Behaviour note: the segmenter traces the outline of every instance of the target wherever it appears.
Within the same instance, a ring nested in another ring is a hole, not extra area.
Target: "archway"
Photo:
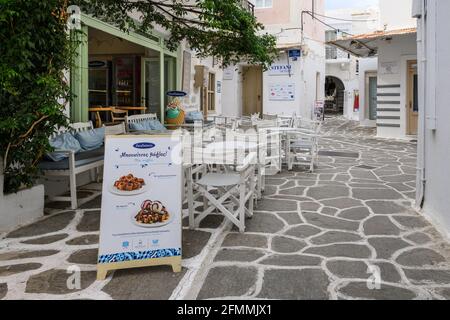
[[[344,113],[345,87],[344,83],[339,78],[332,76],[326,76],[325,83],[325,114],[334,115],[343,115]]]

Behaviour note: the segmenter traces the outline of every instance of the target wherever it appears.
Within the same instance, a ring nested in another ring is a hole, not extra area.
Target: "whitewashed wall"
[[[385,25],[387,30],[393,30],[407,28],[416,27],[416,19],[411,17],[412,1],[414,0],[379,0],[380,8],[380,24],[383,29]]]
[[[379,40],[378,63],[378,101],[398,101],[400,104],[379,104],[377,108],[399,108],[400,112],[378,112],[377,124],[378,128],[377,132],[379,137],[388,138],[405,138],[407,133],[407,112],[406,108],[407,90],[407,61],[417,59],[416,34],[409,34],[411,35],[395,36],[391,41]],[[395,62],[397,66],[395,74],[383,74],[382,70],[383,63]],[[397,120],[391,120],[382,119],[383,116],[401,117]],[[383,86],[399,86],[398,88],[383,88]],[[398,96],[381,96],[384,94],[398,94]]]
[[[293,72],[291,76],[287,75],[271,75],[266,71],[263,76],[263,112],[268,114],[291,115],[294,113],[303,117],[309,118],[312,116],[312,112],[316,99],[316,94],[317,90],[319,94],[318,99],[322,101],[325,75],[325,54],[323,45],[318,44],[313,41],[306,41],[309,49],[307,55],[295,61],[290,60],[290,64]],[[274,101],[270,99],[270,86],[276,84],[294,84],[295,90],[295,99],[292,101]],[[282,52],[275,64],[287,64],[287,54]],[[319,89],[317,89],[316,82],[317,73],[320,73]]]
[[[419,160],[418,167],[424,169],[424,177],[426,181],[424,192],[423,213],[428,216],[440,231],[450,237],[450,193],[449,189],[450,173],[448,169],[450,162],[450,90],[448,90],[448,80],[450,73],[450,41],[448,41],[450,26],[449,14],[450,10],[450,1],[434,0],[428,0],[428,14],[425,38],[426,47],[424,56],[420,56],[420,60],[425,59],[419,67],[419,82],[423,82],[424,86],[420,89],[423,99],[419,107],[422,111],[419,115]],[[422,190],[422,180],[419,175],[417,190]],[[436,130],[432,130],[433,118],[436,118]],[[422,199],[419,191],[418,196],[419,205]],[[421,28],[418,31],[421,38]]]

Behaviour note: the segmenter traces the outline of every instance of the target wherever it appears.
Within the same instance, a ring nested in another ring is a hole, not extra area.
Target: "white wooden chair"
[[[318,138],[317,134],[308,130],[297,129],[297,130],[288,132],[286,140],[286,154],[288,169],[290,171],[292,170],[294,165],[303,166],[309,167],[309,172],[314,172],[314,168],[317,166],[318,154]]]
[[[126,123],[122,122],[121,123],[116,125],[110,126],[105,126],[105,135],[117,135],[124,134],[126,133],[126,129],[125,124]]]
[[[130,131],[130,124],[132,123],[136,123],[143,122],[149,120],[153,120],[157,119],[157,114],[141,114],[137,115],[128,116],[125,118],[126,128],[127,132]]]
[[[255,169],[254,165],[257,156],[256,153],[249,153],[241,164],[237,166],[234,171],[218,172],[206,172],[195,184],[204,199],[204,210],[195,218],[193,210],[189,212],[189,223],[191,228],[196,228],[205,217],[217,210],[238,227],[240,232],[245,232],[245,218],[253,215],[255,183],[254,175]],[[236,212],[225,204],[226,200],[239,207]],[[218,190],[217,194],[212,193],[211,190]],[[189,199],[192,207],[193,205],[193,198]],[[210,165],[215,165],[211,161]]]

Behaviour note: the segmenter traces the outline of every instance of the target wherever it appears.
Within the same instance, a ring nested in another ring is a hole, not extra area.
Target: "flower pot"
[[[44,213],[44,202],[45,190],[43,185],[38,185],[28,189],[21,190],[16,193],[4,195],[3,192],[3,186],[4,178],[2,170],[0,170],[0,233],[12,231],[18,227],[29,224],[43,217]],[[1,158],[0,160],[0,164],[2,164]]]

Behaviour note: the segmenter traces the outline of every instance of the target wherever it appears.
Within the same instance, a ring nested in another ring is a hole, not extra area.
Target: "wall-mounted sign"
[[[217,81],[216,88],[217,88],[216,91],[218,93],[222,93],[222,83],[221,81]]]
[[[379,73],[382,74],[399,74],[399,63],[397,62],[381,62],[380,65],[380,69]]]
[[[97,61],[90,61],[89,64],[89,68],[103,68],[107,66],[107,62],[105,61],[99,61],[95,60]]]
[[[97,266],[99,280],[105,279],[107,271],[111,270],[160,265],[171,265],[175,273],[181,269],[181,261],[182,169],[181,164],[173,151],[179,149],[180,139],[166,135],[157,136],[143,135],[128,136],[108,136],[106,140],[104,173],[98,265]]]
[[[293,49],[288,51],[289,57],[290,58],[297,58],[301,57],[301,50],[299,49]]]
[[[278,84],[270,84],[269,87],[269,100],[274,101],[294,101],[295,99],[295,85],[292,83],[280,83]]]
[[[234,68],[235,67],[228,67],[223,70],[223,80],[233,80],[235,71]]]
[[[286,64],[274,64],[270,66],[269,71],[269,75],[273,76],[288,75],[292,75],[294,74],[293,70],[292,65]]]
[[[169,91],[165,94],[168,96],[173,97],[184,97],[188,94],[186,92],[182,91]]]
[[[188,94],[190,94],[191,86],[191,65],[192,57],[190,52],[185,50],[183,53],[183,57],[182,78],[182,90]]]

